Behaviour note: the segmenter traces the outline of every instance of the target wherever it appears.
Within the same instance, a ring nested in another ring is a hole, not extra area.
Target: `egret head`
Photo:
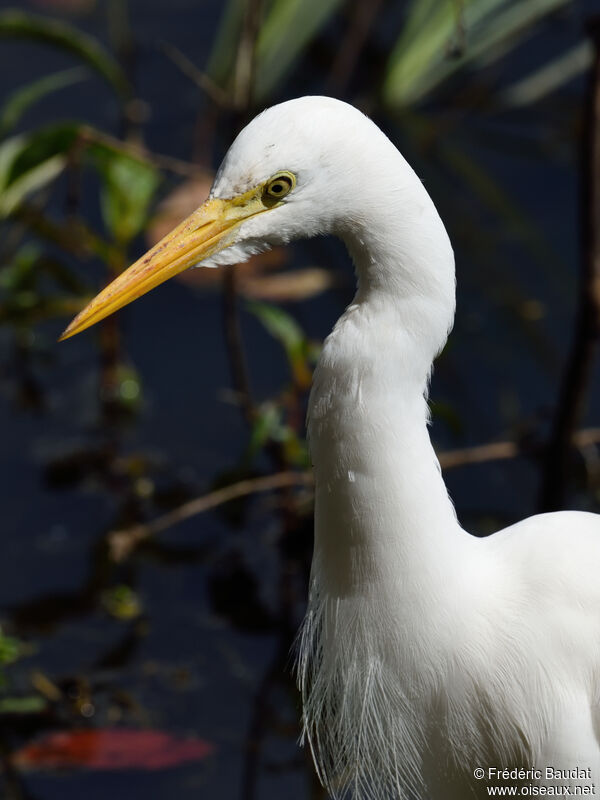
[[[244,128],[231,146],[217,174],[208,201],[100,293],[71,323],[61,338],[67,338],[87,328],[176,274],[194,265],[212,267],[242,262],[252,255],[296,238],[335,232],[350,222],[348,212],[351,207],[353,161],[357,151],[345,145],[362,125],[384,137],[370,120],[351,106],[331,98],[303,97],[267,109]]]
[[[295,239],[333,233],[345,240],[355,260],[360,277],[361,268],[371,285],[377,284],[399,295],[408,292],[423,297],[440,283],[443,302],[447,305],[437,338],[442,342],[453,312],[453,255],[444,229],[431,200],[413,171],[390,141],[369,118],[346,103],[327,97],[302,97],[267,109],[242,130],[229,150],[217,174],[208,200],[183,222],[101,292],[70,324],[61,338],[68,338],[97,322],[169,278],[192,266],[215,267],[244,261],[251,255]]]

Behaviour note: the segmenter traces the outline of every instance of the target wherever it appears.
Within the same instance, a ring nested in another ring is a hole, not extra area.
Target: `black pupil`
[[[290,182],[282,178],[273,183],[270,188],[270,193],[277,195],[284,193],[290,186]]]

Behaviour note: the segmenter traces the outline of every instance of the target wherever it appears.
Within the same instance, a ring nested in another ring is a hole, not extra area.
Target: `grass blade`
[[[0,135],[4,135],[14,127],[29,108],[48,94],[79,82],[90,75],[84,67],[75,67],[45,76],[25,86],[18,89],[11,94],[4,104],[0,116]]]
[[[100,44],[95,38],[64,22],[16,10],[8,10],[0,13],[0,38],[11,39],[26,39],[60,48],[79,58],[107,81],[121,97],[127,97],[131,92],[129,82],[117,62]]]
[[[414,17],[417,17],[419,2],[415,0],[404,30],[392,54],[384,87],[384,96],[389,105],[401,106],[416,102],[458,70],[483,57],[489,62],[503,53],[502,44],[523,35],[546,15],[554,12],[566,4],[569,0],[530,0],[526,3],[512,3],[505,0],[468,0],[463,6],[463,17],[460,23],[466,43],[458,55],[451,56],[452,43],[458,23],[455,5],[449,2],[440,3],[433,14],[415,31]]]
[[[542,99],[552,92],[569,82],[589,68],[592,62],[593,54],[592,45],[585,40],[573,47],[524,78],[506,88],[497,98],[499,103],[503,107],[520,107],[529,105]]]
[[[288,73],[304,49],[338,9],[344,0],[277,0],[272,3],[261,28],[257,49],[255,98],[263,102],[274,92]]]

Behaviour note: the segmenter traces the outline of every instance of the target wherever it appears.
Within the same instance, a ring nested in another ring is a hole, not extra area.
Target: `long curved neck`
[[[326,575],[326,586],[340,596],[361,593],[386,579],[403,581],[403,591],[418,595],[423,587],[441,583],[460,530],[427,432],[428,412],[425,396],[433,359],[442,347],[452,320],[454,307],[453,255],[445,231],[427,194],[418,183],[419,213],[403,226],[392,203],[385,212],[375,207],[363,227],[341,232],[355,263],[358,280],[358,293],[327,339],[315,375],[309,406],[308,429],[316,482],[316,527],[315,562]]]

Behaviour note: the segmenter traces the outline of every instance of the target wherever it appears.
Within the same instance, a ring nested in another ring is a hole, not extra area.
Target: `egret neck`
[[[435,572],[448,585],[448,559],[457,560],[457,540],[467,536],[459,527],[428,434],[427,386],[433,359],[445,342],[454,314],[454,260],[447,234],[431,200],[398,151],[394,151],[399,169],[396,183],[390,172],[374,183],[379,192],[375,198],[355,193],[360,207],[339,230],[354,262],[358,281],[357,294],[326,341],[316,372],[309,406],[308,427],[316,484],[316,526],[315,557],[329,591],[336,587],[339,594],[381,592],[381,580],[403,580],[406,590],[436,586]],[[390,188],[382,195],[382,186]]]

